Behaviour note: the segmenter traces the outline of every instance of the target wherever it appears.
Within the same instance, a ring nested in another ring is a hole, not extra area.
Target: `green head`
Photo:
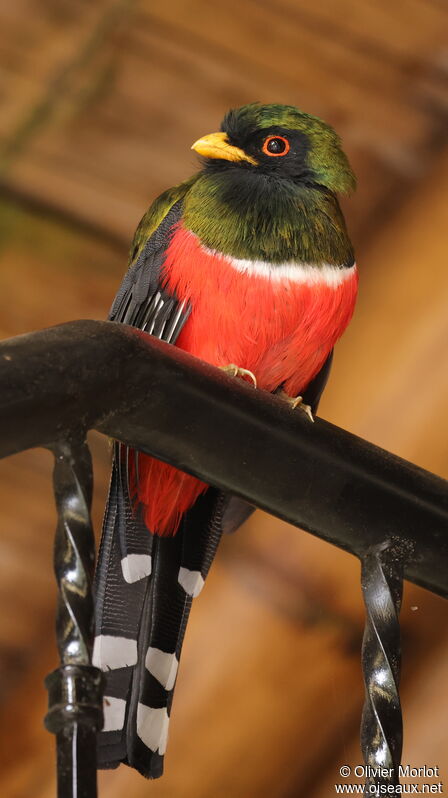
[[[332,263],[339,265],[351,262],[353,254],[336,194],[349,192],[355,186],[355,180],[337,135],[332,128],[320,120],[291,106],[251,104],[228,112],[222,121],[221,132],[208,135],[196,141],[192,148],[204,158],[204,169],[199,172],[185,198],[184,219],[186,226],[196,234],[205,246],[238,258],[257,258],[277,262],[296,260],[311,263]]]
[[[303,112],[295,107],[276,104],[263,105],[254,103],[229,111],[224,117],[220,132],[203,137],[192,146],[205,159],[205,167],[211,170],[233,169],[237,166],[245,170],[285,178],[304,185],[322,186],[334,193],[348,193],[355,188],[355,179],[347,158],[341,147],[341,142],[333,128],[318,118]]]

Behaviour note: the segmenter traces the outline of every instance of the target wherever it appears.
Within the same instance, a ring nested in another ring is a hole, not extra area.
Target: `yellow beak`
[[[199,139],[193,144],[191,148],[204,157],[222,159],[236,162],[241,161],[246,161],[257,166],[257,161],[247,154],[241,149],[229,143],[226,133],[220,132],[207,135]]]

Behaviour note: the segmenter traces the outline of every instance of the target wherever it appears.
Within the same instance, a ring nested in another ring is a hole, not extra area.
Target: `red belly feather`
[[[324,282],[296,282],[289,280],[280,281],[237,271],[229,259],[206,250],[195,235],[179,225],[167,250],[164,269],[164,286],[181,300],[188,300],[192,307],[191,314],[177,341],[177,346],[216,366],[223,366],[233,363],[256,374],[259,388],[273,392],[280,384],[290,396],[298,395],[318,372],[352,316],[357,293],[357,273],[354,269],[348,278],[336,286]],[[204,483],[171,467],[144,455],[140,455],[138,497],[144,508],[145,521],[149,529],[159,535],[175,535],[181,517],[207,487]]]

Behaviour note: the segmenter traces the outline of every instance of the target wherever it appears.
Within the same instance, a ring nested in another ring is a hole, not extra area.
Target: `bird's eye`
[[[262,151],[267,155],[276,157],[286,155],[290,149],[290,145],[288,139],[281,136],[270,136],[265,139],[263,144]]]

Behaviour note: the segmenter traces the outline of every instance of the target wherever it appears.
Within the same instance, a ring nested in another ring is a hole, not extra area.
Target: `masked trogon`
[[[290,106],[251,104],[226,113],[219,132],[202,137],[192,147],[201,157],[201,169],[189,179],[159,196],[138,225],[131,252],[130,265],[110,311],[111,321],[133,325],[204,360],[254,381],[259,389],[277,393],[312,418],[328,376],[334,346],[352,316],[357,292],[357,274],[354,255],[336,195],[354,189],[354,177],[335,130],[319,119]],[[94,663],[105,672],[104,727],[99,736],[99,766],[114,767],[123,761],[151,779],[162,775],[171,706],[181,648],[192,599],[200,593],[223,530],[234,530],[253,509],[240,500],[225,495],[177,469],[115,443],[111,483],[95,580],[96,628]]]

